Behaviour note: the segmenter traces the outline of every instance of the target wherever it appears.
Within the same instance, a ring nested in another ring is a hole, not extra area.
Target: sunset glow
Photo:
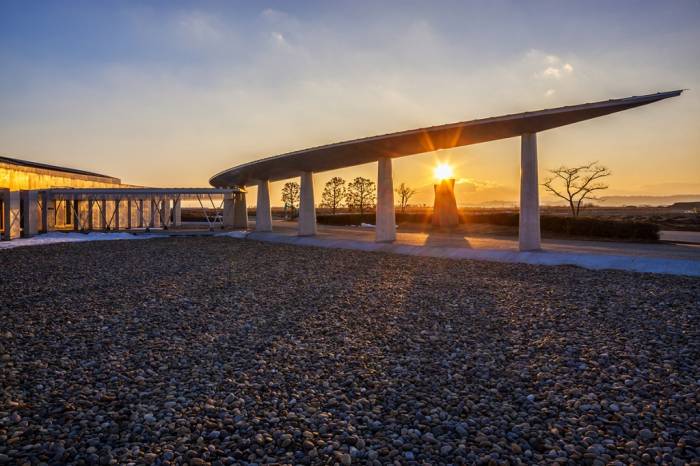
[[[446,179],[453,178],[453,169],[449,164],[445,163],[439,163],[434,170],[434,177],[439,181]]]

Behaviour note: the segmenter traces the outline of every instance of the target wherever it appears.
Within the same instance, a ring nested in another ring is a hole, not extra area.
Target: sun
[[[434,170],[434,175],[437,180],[441,180],[448,179],[453,177],[453,169],[449,164],[445,163],[439,163]]]

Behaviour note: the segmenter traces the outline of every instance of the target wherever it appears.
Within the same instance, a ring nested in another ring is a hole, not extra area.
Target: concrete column
[[[258,183],[257,199],[256,214],[256,231],[265,232],[272,231],[272,222],[270,198],[269,187],[269,180],[260,180]]]
[[[234,226],[234,214],[235,202],[234,193],[224,194],[223,205],[222,222],[224,227],[229,227],[229,228]]]
[[[3,223],[4,231],[2,240],[11,240],[19,237],[21,232],[20,203],[20,192],[16,191],[2,190],[3,210]]]
[[[149,227],[154,228],[152,227],[156,227],[158,211],[158,206],[157,202],[155,198],[151,198],[150,209],[150,218]]]
[[[81,212],[81,202],[76,199],[72,199],[71,201],[73,228],[76,232],[83,228],[81,217],[82,213]]]
[[[246,197],[246,192],[242,192],[235,195],[234,212],[234,228],[243,229],[247,229],[248,223],[248,219]]]
[[[118,198],[114,200],[114,222],[113,229],[118,231],[120,228],[120,198],[119,200]]]
[[[170,218],[171,214],[170,203],[170,199],[166,197],[161,204],[162,208],[160,213],[159,218],[161,222],[161,226],[165,229],[167,229],[171,222]]]
[[[139,198],[138,203],[138,227],[143,229],[144,225],[144,200]]]
[[[127,212],[126,217],[127,215],[127,224],[126,228],[131,230],[132,226],[132,202],[131,198],[127,198],[126,200]]]
[[[383,157],[378,160],[377,197],[376,219],[375,236],[375,241],[380,242],[391,242],[396,240],[396,226],[394,200],[393,178],[392,173],[392,160],[388,157]]]
[[[103,199],[99,201],[100,203],[99,209],[100,211],[100,227],[102,230],[106,230],[108,226],[107,205],[107,200]]]
[[[52,224],[53,217],[55,214],[55,201],[50,198],[48,191],[41,191],[42,209],[42,216],[41,221],[42,225],[41,230],[44,234],[50,231],[53,225]]]
[[[38,191],[34,190],[21,190],[20,195],[21,203],[24,204],[23,214],[21,219],[22,231],[22,236],[29,237],[36,235],[38,232],[39,213],[38,196]]]
[[[173,220],[173,225],[176,226],[181,226],[182,222],[181,211],[181,199],[177,198],[179,199],[174,200],[173,207],[173,214],[172,212]]]
[[[94,201],[92,200],[88,200],[87,215],[87,228],[92,231],[94,226],[93,221],[93,213]]]
[[[522,135],[521,140],[521,175],[520,198],[519,231],[519,250],[524,251],[539,250],[541,246],[540,228],[538,171],[537,152],[536,133],[527,133]]]
[[[311,236],[317,234],[316,215],[314,201],[314,193],[313,172],[302,172],[301,176],[300,193],[300,204],[298,224],[298,232],[299,236]]]

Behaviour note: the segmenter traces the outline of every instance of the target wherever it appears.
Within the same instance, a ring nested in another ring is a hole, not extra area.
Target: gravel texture
[[[692,278],[425,258],[267,244],[226,238],[177,238],[142,241],[64,244],[0,252],[0,464],[47,463],[106,464],[299,464],[536,464],[700,464],[700,280]]]

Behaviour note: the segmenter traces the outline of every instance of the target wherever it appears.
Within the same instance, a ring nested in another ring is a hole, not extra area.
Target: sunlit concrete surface
[[[363,227],[336,227],[319,225],[317,237],[311,238],[298,238],[296,223],[275,220],[275,233],[252,232],[246,235],[247,239],[313,246],[376,251],[423,256],[549,265],[574,265],[591,269],[614,269],[630,271],[700,276],[700,245],[680,244],[663,244],[595,241],[584,241],[557,239],[543,239],[541,251],[519,252],[517,237],[472,236],[460,234],[437,232],[403,231],[399,228],[396,241],[391,244],[374,243],[374,229]],[[237,232],[237,237],[243,236]]]

